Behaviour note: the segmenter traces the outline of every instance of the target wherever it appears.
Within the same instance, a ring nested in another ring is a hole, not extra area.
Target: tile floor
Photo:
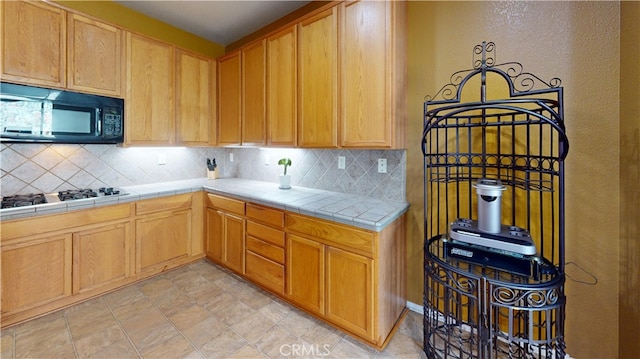
[[[269,294],[205,260],[202,260],[91,300],[1,331],[1,358],[270,358],[424,358],[421,348],[422,338],[422,316],[414,312],[409,313],[385,350],[379,352],[298,310]]]

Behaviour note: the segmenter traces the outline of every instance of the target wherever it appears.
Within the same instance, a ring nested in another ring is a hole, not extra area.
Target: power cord
[[[580,270],[592,278],[593,279],[588,281],[586,280],[580,280],[572,278],[566,270],[565,269],[565,274],[567,278],[576,283],[577,283],[594,286],[598,284],[598,278],[594,275],[586,270],[575,262],[566,262],[565,265],[567,267],[571,265],[575,266]]]

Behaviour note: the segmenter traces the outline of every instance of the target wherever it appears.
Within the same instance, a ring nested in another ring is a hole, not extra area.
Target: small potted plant
[[[284,166],[284,171],[282,175],[280,175],[280,184],[279,188],[282,189],[287,189],[291,188],[290,184],[291,178],[291,176],[287,174],[287,170],[288,166],[291,166],[292,162],[290,158],[283,158],[278,161],[278,165],[280,165]]]

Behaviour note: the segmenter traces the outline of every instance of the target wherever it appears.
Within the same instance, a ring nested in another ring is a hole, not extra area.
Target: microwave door
[[[61,105],[54,105],[53,109],[52,134],[57,135],[80,135],[95,136],[96,121],[95,120],[95,109],[74,107]]]

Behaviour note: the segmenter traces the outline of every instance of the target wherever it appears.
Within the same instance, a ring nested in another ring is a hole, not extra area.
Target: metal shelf
[[[473,69],[456,72],[451,77],[451,83],[446,85],[433,97],[425,97],[422,148],[424,156],[425,263],[424,322],[424,350],[429,358],[555,358],[564,356],[564,324],[565,306],[564,283],[564,163],[569,147],[563,120],[563,94],[559,78],[546,82],[532,74],[525,72],[519,63],[495,64],[495,44],[484,43],[473,48]],[[472,185],[479,179],[499,179],[506,188],[502,196],[503,224],[525,228],[532,236],[537,252],[536,258],[551,269],[539,275],[528,276],[446,256],[443,246],[451,223],[459,218],[477,219],[477,199]]]

